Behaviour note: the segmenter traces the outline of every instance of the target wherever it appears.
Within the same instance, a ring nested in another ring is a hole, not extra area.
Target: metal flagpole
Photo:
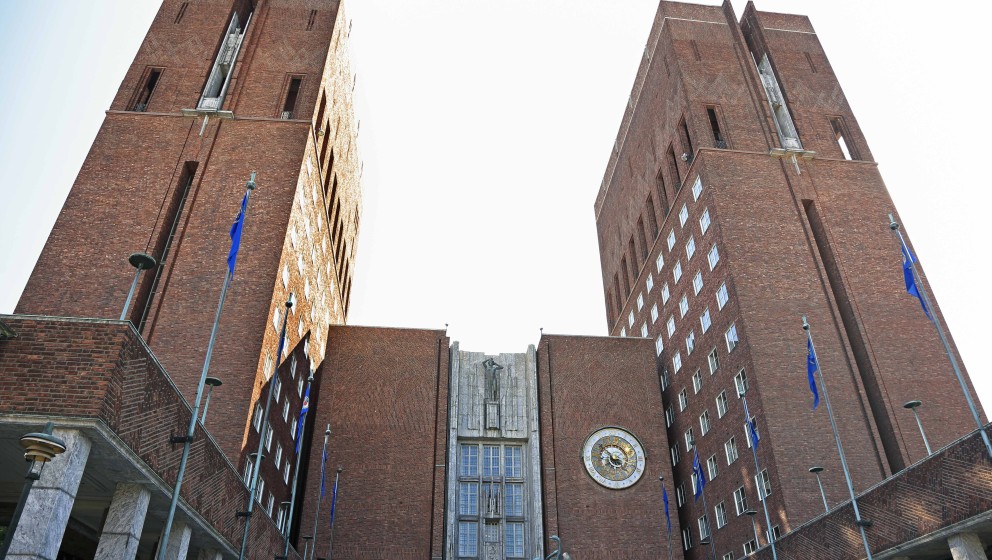
[[[704,510],[704,514],[703,518],[705,519],[708,532],[710,552],[711,557],[715,560],[715,541],[713,528],[710,526],[708,518],[708,507],[705,496],[705,478],[701,464],[699,461],[698,448],[693,440],[694,462],[694,472],[697,478],[695,483],[699,489],[699,494],[702,498]],[[698,466],[698,471],[695,470]],[[694,494],[696,489],[694,488]]]
[[[757,442],[753,440],[751,430],[749,411],[747,404],[745,393],[743,391],[740,395],[745,409],[745,422],[744,424],[746,436],[751,444],[750,446],[752,453],[756,470],[755,475],[757,480],[761,472],[756,451]],[[767,535],[766,537],[771,547],[773,560],[777,560],[777,553],[774,535],[771,527],[767,504],[767,497],[762,489],[758,489],[762,494],[760,501],[762,505],[765,519],[766,519]],[[755,539],[756,548],[759,544],[757,533],[755,534],[756,540]],[[764,482],[762,477],[762,487]]]
[[[238,515],[246,518],[242,543],[239,555],[239,560],[244,560],[248,540],[251,517],[253,513],[257,484],[260,474],[261,463],[263,459],[263,447],[265,443],[267,432],[271,430],[268,425],[268,421],[271,403],[275,387],[278,382],[278,370],[284,347],[287,322],[292,304],[292,294],[285,304],[285,313],[283,317],[277,354],[270,379],[268,391],[259,433],[259,439],[251,483],[247,512],[238,512]]]
[[[299,429],[298,437],[300,442],[297,446],[291,495],[290,506],[288,516],[288,521],[285,528],[283,556],[288,558],[289,538],[290,531],[295,505],[298,481],[300,458],[301,454],[299,449],[302,445],[303,434],[302,432],[305,425],[305,415]],[[310,387],[313,381],[313,374],[312,370],[307,382],[306,395],[309,395]]]
[[[321,475],[321,497],[317,500],[315,512],[314,524],[311,537],[310,537],[312,544],[310,551],[311,560],[315,555],[315,551],[317,542],[316,537],[317,530],[320,511],[320,505],[323,499],[326,461],[327,456],[326,451],[330,433],[330,426],[328,423],[325,433],[323,445]],[[305,557],[303,560],[307,560]]]
[[[806,316],[802,316],[803,328],[806,334],[816,365],[817,371],[833,433],[838,450],[855,517],[855,522],[859,529],[868,560],[872,560],[872,555],[864,528],[868,523],[861,518],[849,471],[829,399],[822,368],[816,358],[815,346],[813,343],[809,325]],[[769,526],[769,534],[772,531]]]
[[[343,470],[341,466],[338,466],[335,478],[335,483],[332,492],[332,498],[330,514],[330,531],[328,555],[328,560],[333,560],[333,550],[335,510],[335,506],[339,480],[340,475]]]
[[[169,539],[186,467],[199,415],[200,404],[219,327],[219,322],[232,276],[232,268],[229,261],[212,329],[200,378],[198,384],[194,407],[186,436],[173,437],[169,439],[171,443],[183,443],[183,449],[176,480],[166,520],[162,542],[159,548],[158,559],[165,560],[167,552]],[[252,191],[256,188],[255,179],[256,175],[253,171],[246,185],[246,192],[239,219],[243,222]],[[232,238],[232,251],[237,251]]]
[[[909,263],[917,290],[921,296],[947,355],[958,382],[963,392],[970,411],[975,421],[988,453],[992,458],[992,444],[979,415],[956,358],[942,327],[933,312],[933,307],[925,289],[911,253],[900,230],[900,226],[894,219],[889,213],[890,229],[895,232],[901,244],[901,248],[909,258]]]
[[[659,476],[659,480],[661,483],[663,490],[663,500],[665,507],[666,520],[667,526],[668,548],[668,556],[669,560],[672,560],[671,526],[670,515],[668,509],[667,489],[665,489],[663,476]]]

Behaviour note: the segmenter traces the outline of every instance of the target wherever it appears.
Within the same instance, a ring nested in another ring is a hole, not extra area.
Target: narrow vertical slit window
[[[727,148],[727,142],[720,128],[719,122],[715,106],[707,106],[706,109],[709,122],[714,140],[714,145],[716,148],[725,149]]]
[[[174,24],[180,24],[184,16],[189,5],[189,1],[186,1],[181,4],[176,16],[174,20]]]
[[[774,69],[766,53],[758,65],[758,69],[772,113],[773,118],[780,141],[782,147],[788,149],[803,149],[798,133],[784,98],[784,94],[775,75]]]
[[[670,178],[673,183],[673,192],[676,193],[680,190],[682,180],[677,160],[674,149],[674,145],[670,145],[668,149],[669,169]]]
[[[638,240],[641,247],[640,262],[643,263],[647,259],[648,253],[647,235],[645,229],[643,218],[638,218],[637,225]]]
[[[281,111],[280,118],[286,120],[294,118],[294,113],[302,82],[302,76],[291,76],[285,99]]]
[[[621,266],[623,274],[623,284],[624,290],[623,292],[625,300],[629,295],[631,290],[630,287],[630,282],[626,255],[621,260]]]
[[[148,104],[162,73],[162,68],[150,68],[147,73],[142,86],[137,95],[131,110],[137,112],[143,112],[147,111]]]
[[[632,280],[630,284],[634,284],[638,275],[637,273],[640,266],[640,260],[635,245],[634,237],[632,235],[628,242],[628,254],[631,258],[630,262],[631,266],[631,276]]]
[[[688,165],[691,164],[694,158],[694,150],[687,126],[684,116],[680,121],[678,126],[683,152],[681,157]]]
[[[815,65],[809,52],[804,52],[804,55],[812,73],[817,73],[818,71],[816,66]]]
[[[649,233],[649,238],[652,242],[657,238],[659,231],[655,206],[654,204],[654,200],[651,194],[649,193],[646,201],[645,210],[648,216],[648,224],[650,228]]]
[[[670,208],[668,196],[666,189],[663,171],[660,167],[656,176],[656,187],[662,210],[662,215],[667,216],[669,212]]]
[[[250,4],[246,2],[241,5],[243,9],[235,11],[231,18],[229,25],[222,39],[212,68],[206,82],[200,99],[196,108],[203,110],[220,110],[222,106],[239,52],[251,19],[252,11]]]
[[[848,135],[844,133],[846,128],[841,118],[835,117],[830,119],[833,134],[839,148],[843,155],[844,159],[851,160],[860,159],[847,140]]]

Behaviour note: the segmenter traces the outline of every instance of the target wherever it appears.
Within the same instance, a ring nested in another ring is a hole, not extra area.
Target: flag
[[[326,444],[322,453],[321,476],[321,483],[320,490],[321,488],[320,496],[322,501],[325,494],[325,483],[326,465],[327,459]]]
[[[332,491],[332,500],[330,510],[330,527],[333,529],[335,510],[336,499],[338,488],[338,477],[336,476],[335,482]]]
[[[706,481],[704,472],[699,461],[698,451],[694,450],[693,471],[695,476],[694,485],[694,499],[697,500],[703,491]]]
[[[905,243],[902,243],[902,250],[903,268],[907,292],[918,299],[928,319],[933,320],[928,308],[917,286],[913,270],[913,264],[917,262],[914,256]]]
[[[229,274],[233,277],[238,252],[240,244],[243,226],[248,200],[248,193],[246,192],[242,201],[239,213],[230,230],[230,235],[232,242],[227,261],[228,262]]]
[[[295,452],[298,454],[300,450],[300,444],[302,440],[302,436],[304,425],[305,417],[309,409],[309,400],[310,384],[308,383],[304,397],[296,432]]]
[[[807,343],[808,351],[807,367],[808,373],[808,381],[810,389],[814,397],[813,409],[815,410],[819,403],[819,398],[818,391],[815,380],[814,374],[818,369],[818,364],[811,338],[808,335],[808,345]]]
[[[669,509],[669,500],[667,494],[667,489],[663,488],[663,499],[667,525],[668,532],[671,533],[672,528]]]
[[[749,413],[746,401],[744,398],[743,402],[745,411],[746,421],[752,446],[755,450],[758,445],[759,437],[756,429],[756,425],[754,420]]]

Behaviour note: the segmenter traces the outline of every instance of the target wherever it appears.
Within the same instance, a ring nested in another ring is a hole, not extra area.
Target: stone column
[[[953,560],[988,560],[987,556],[984,551],[984,546],[976,533],[959,533],[948,538],[948,543]]]
[[[78,430],[55,429],[54,434],[66,443],[66,451],[45,465],[40,478],[35,483],[26,503],[7,556],[8,560],[55,560],[59,550],[91,447],[91,441]]]
[[[173,522],[171,534],[169,538],[166,554],[166,560],[186,560],[191,537],[191,529],[185,520],[181,520],[177,518]]]
[[[121,483],[117,485],[101,535],[95,556],[95,560],[115,560],[125,558],[130,559],[136,556],[143,526],[150,498],[150,492],[138,484],[128,483]]]

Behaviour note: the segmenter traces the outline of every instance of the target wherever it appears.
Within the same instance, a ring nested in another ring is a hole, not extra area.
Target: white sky
[[[656,0],[351,0],[346,9],[353,21],[351,41],[361,124],[359,143],[365,163],[365,200],[350,322],[355,324],[439,328],[450,322],[449,333],[468,350],[516,352],[537,341],[540,327],[551,333],[607,334],[593,206],[657,4]],[[981,359],[985,323],[992,312],[987,283],[991,266],[984,210],[990,198],[983,162],[992,125],[987,106],[990,2],[949,1],[938,4],[844,0],[761,0],[759,10],[809,14],[872,149],[986,407],[992,407],[992,382]],[[115,92],[159,4],[154,0],[0,1],[0,240],[0,312],[11,312]],[[733,1],[738,17],[745,2]]]

